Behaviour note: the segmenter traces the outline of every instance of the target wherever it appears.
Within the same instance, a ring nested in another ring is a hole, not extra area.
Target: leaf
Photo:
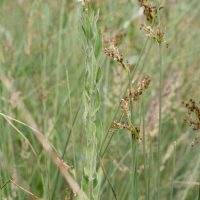
[[[98,183],[97,177],[96,177],[93,182],[93,197],[95,200],[99,200],[100,198],[99,193],[100,185]]]
[[[102,32],[100,28],[98,30],[97,41],[96,39],[95,53],[96,62],[98,63],[102,53]]]
[[[86,92],[86,90],[83,96],[83,100],[85,108],[85,111],[84,118],[86,118],[87,112],[88,114],[89,108],[88,98]]]
[[[78,24],[78,30],[80,41],[81,48],[85,53],[86,54],[87,54],[87,50],[88,46],[87,40],[85,36],[85,34],[83,30],[82,26],[79,26]]]
[[[89,196],[89,182],[88,178],[84,175],[84,171],[83,173],[82,184],[82,189],[84,192],[86,196],[87,194],[87,199]]]
[[[87,139],[90,139],[90,135],[89,124],[89,112],[88,112],[85,119],[85,128]]]
[[[91,24],[88,16],[86,14],[85,16],[85,23],[84,28],[86,32],[86,37],[89,41],[90,40],[93,38],[93,32]]]
[[[87,86],[86,86],[90,92],[90,94],[94,92],[93,91],[95,85],[96,79],[95,81],[97,68],[96,65],[96,60],[94,55],[93,48],[91,48],[90,56],[89,57],[87,61],[88,76],[87,81]]]
[[[99,200],[100,198],[100,186],[103,179],[103,172],[101,168],[100,167],[97,173],[97,177],[94,179],[93,190],[93,196],[95,200]]]
[[[98,88],[97,90],[96,96],[95,109],[95,113],[94,111],[95,115],[98,110],[99,110],[101,101],[100,98],[100,94]]]
[[[102,142],[103,136],[103,132],[102,125],[98,116],[97,115],[96,122],[96,132],[97,146],[98,150],[100,150]]]
[[[93,141],[88,141],[86,152],[86,157],[84,169],[84,174],[88,177],[89,181],[93,181],[96,176],[96,151]]]
[[[96,26],[97,21],[98,21],[100,9],[98,9],[96,16],[94,18],[94,23]]]
[[[101,81],[103,74],[102,76],[102,71],[100,67],[99,66],[97,73],[96,80],[96,84]]]

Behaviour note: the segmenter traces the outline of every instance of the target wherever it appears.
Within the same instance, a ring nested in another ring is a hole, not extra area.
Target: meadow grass
[[[129,86],[129,79],[125,71],[115,62],[104,54],[97,65],[102,69],[103,77],[100,88],[101,94],[101,107],[97,114],[101,120],[103,129],[103,144],[100,154],[106,172],[118,199],[123,200],[133,199],[132,184],[135,188],[134,199],[199,199],[199,166],[200,160],[198,143],[192,149],[191,144],[196,134],[183,120],[187,115],[187,110],[181,103],[182,99],[187,102],[192,97],[197,103],[200,99],[199,84],[199,55],[200,51],[199,42],[200,38],[199,29],[200,5],[198,0],[163,0],[157,2],[165,7],[160,10],[160,25],[162,29],[167,28],[164,37],[170,48],[165,48],[165,44],[162,45],[162,78],[160,74],[160,52],[159,45],[149,38],[144,37],[145,31],[138,28],[146,20],[143,14],[136,16],[140,9],[138,1],[122,0],[99,1],[91,0],[91,6],[95,12],[100,8],[100,14],[98,24],[103,33],[103,47],[109,47],[106,37],[113,37],[117,43],[119,49],[123,54],[124,60],[130,62],[131,78],[135,83],[134,89],[149,73],[151,77],[151,84],[139,101],[134,102],[132,116],[135,124],[141,128],[140,135],[144,140],[137,143],[137,152],[132,152],[132,135],[126,130],[122,130],[112,133],[108,132],[113,121],[121,118],[119,101],[123,98]],[[81,184],[86,145],[85,128],[83,117],[84,108],[82,97],[84,91],[85,57],[80,48],[77,26],[79,25],[79,15],[77,11],[82,9],[81,4],[75,1],[53,0],[44,1],[38,0],[33,1],[19,0],[13,1],[0,1],[0,97],[0,112],[24,123],[44,134],[54,146],[60,156],[67,165],[74,166],[76,174],[74,178],[80,187]],[[1,115],[0,120],[0,187],[11,179],[26,190],[43,199],[66,199],[66,190],[69,186],[66,174],[61,173],[48,151],[50,147],[45,149],[45,145],[41,145],[38,135],[28,127]],[[9,182],[0,192],[0,198],[13,199],[33,199],[32,196]],[[100,192],[101,199],[114,199],[112,191],[107,180],[104,175],[101,185]],[[163,128],[159,127],[159,96],[160,80],[159,75],[162,79],[162,109],[160,113]],[[135,169],[132,165],[134,153],[138,153],[135,157]],[[37,162],[38,158],[41,168],[41,173]],[[132,179],[133,173],[137,176],[135,180]],[[37,158],[33,153],[32,148],[36,151]],[[31,146],[27,142],[22,136],[26,137]],[[44,180],[44,190],[41,176]],[[176,140],[176,149],[173,145]],[[20,131],[21,135],[13,126]],[[102,168],[99,164],[97,168]],[[155,27],[159,24],[155,23]]]

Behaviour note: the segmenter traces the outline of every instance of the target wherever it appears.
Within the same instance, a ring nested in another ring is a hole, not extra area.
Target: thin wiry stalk
[[[77,176],[76,178],[77,172],[76,162],[75,151],[75,144],[74,140],[73,127],[72,114],[71,103],[70,90],[69,81],[68,70],[66,70],[67,85],[68,94],[69,98],[70,115],[70,121],[71,129],[72,137],[73,151],[74,163],[74,167],[76,172],[75,174],[75,178],[77,181]]]
[[[159,47],[160,57],[160,85],[159,98],[160,96],[159,101],[159,128],[158,145],[158,184],[157,199],[160,199],[160,173],[161,157],[161,130],[162,126],[161,122],[162,116],[162,45],[161,43]],[[158,24],[160,27],[160,18],[159,9],[158,0],[156,0],[157,12]]]
[[[68,100],[69,96],[66,95],[66,97],[63,102],[63,103],[60,107],[60,112],[57,114],[55,119],[53,123],[54,123],[53,127],[49,135],[51,135],[54,130],[56,130],[56,126],[58,122],[60,119],[60,118],[62,115],[64,107],[65,107]],[[74,88],[76,84],[76,81],[75,84],[74,83],[71,87],[70,96],[71,94],[74,90]],[[78,81],[80,79],[82,74],[84,71],[85,70],[81,70],[81,71],[78,77]],[[81,97],[82,99],[83,94]],[[80,103],[79,104],[80,106]],[[70,130],[71,132],[71,129]]]
[[[153,151],[152,142],[152,138],[150,134],[150,159],[152,164],[152,168],[153,180],[154,196],[154,200],[156,200],[156,183],[154,171],[154,164]]]
[[[93,139],[93,140],[96,150],[99,161],[100,164],[103,172],[108,182],[110,187],[112,190],[114,196],[116,200],[118,200],[116,193],[111,183],[107,174],[104,166],[102,162],[102,160],[98,151],[97,145],[96,144],[94,138]]]
[[[59,28],[58,45],[58,49],[57,53],[58,51],[57,58],[57,63],[56,78],[56,82],[58,86],[60,79],[61,60],[60,62],[60,59],[61,55],[62,39],[62,29],[64,17],[65,1],[66,0],[62,0],[61,9],[60,15]],[[56,118],[58,107],[59,91],[59,86],[56,91],[55,104],[55,110],[54,117]]]
[[[38,199],[40,198],[38,197],[32,193],[26,190],[18,185],[13,181],[11,179],[7,181],[0,189],[3,189],[1,188],[5,187],[5,185],[9,183],[10,182],[11,182],[19,188],[24,191]]]
[[[152,161],[151,157],[152,151],[152,147],[150,143],[150,147],[149,160],[149,170],[148,183],[148,199],[150,199],[150,195],[151,183],[151,173],[152,175],[151,170],[151,161]],[[151,144],[151,141],[150,142]]]
[[[42,100],[43,112],[42,111],[43,115],[42,115],[43,117],[43,134],[45,137],[46,131],[46,95],[45,97],[46,93],[46,83],[45,81],[42,85],[42,98],[43,96]],[[43,71],[42,76],[43,80],[45,80],[46,74],[46,43],[44,44],[43,55]],[[50,195],[49,176],[48,164],[47,153],[46,148],[45,150],[45,156],[46,164],[47,178],[48,196],[49,200],[50,200]],[[46,35],[46,33],[43,34]],[[46,193],[45,196],[46,198]]]
[[[174,142],[174,148],[173,161],[172,175],[171,191],[171,195],[170,199],[173,200],[173,189],[174,181],[174,177],[175,163],[176,149],[176,142]]]
[[[161,131],[162,125],[161,127],[162,123],[161,125],[162,113],[162,47],[160,47],[160,92],[159,107],[159,132],[158,147],[158,199],[160,199],[160,173],[161,157]]]
[[[40,136],[45,139],[46,142],[50,144],[49,145],[53,148],[56,153],[58,157],[60,157],[56,149],[50,141],[40,132],[28,125],[20,121],[6,115],[2,113],[0,113],[0,115],[6,118],[10,119],[19,123],[29,128],[35,132],[39,134],[39,136]]]
[[[68,145],[69,141],[72,131],[72,127],[74,127],[74,125],[76,122],[77,117],[79,113],[82,103],[82,102],[83,101],[81,97],[78,107],[78,108],[75,115],[73,122],[73,125],[70,129],[67,140],[66,139],[65,145],[63,151],[62,157],[61,157],[63,160],[66,152],[66,149]],[[56,190],[57,186],[59,189],[60,182],[58,182],[59,177],[60,173],[60,170],[57,170],[56,178],[54,183],[55,183],[52,191],[51,198],[52,199],[54,199],[54,197],[56,194],[58,190]]]
[[[29,145],[33,152],[36,158],[38,165],[39,169],[42,182],[44,193],[45,193],[44,181],[43,177],[40,163],[37,155],[33,147],[29,141],[20,130],[19,132],[19,129],[18,129],[9,121],[7,117],[4,117],[13,128],[24,138]]]
[[[144,162],[144,168],[145,184],[145,196],[146,200],[148,200],[148,196],[147,183],[147,176],[146,161],[146,148],[145,139],[146,141],[145,136],[145,114],[144,101],[145,97],[144,99],[145,94],[143,92],[142,97],[143,95],[142,102],[142,107],[143,113],[142,111],[143,115],[143,146]]]
[[[132,190],[134,198],[135,199],[137,199],[137,191],[136,187],[138,186],[136,186],[137,182],[136,184],[137,176],[136,164],[137,150],[137,139],[135,138],[133,134],[131,134],[132,139],[131,139],[132,155]],[[131,101],[132,96],[130,92],[129,96],[130,94],[130,101],[131,117],[131,122],[134,126],[134,114],[133,105],[133,101]],[[131,76],[129,71],[129,89],[131,89]]]

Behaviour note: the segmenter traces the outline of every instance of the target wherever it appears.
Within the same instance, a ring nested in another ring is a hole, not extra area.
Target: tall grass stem
[[[145,145],[146,140],[145,135],[145,108],[144,103],[145,97],[145,93],[143,93],[142,96],[142,107],[143,123],[143,146],[144,162],[144,170],[145,186],[145,196],[146,200],[148,200],[148,196],[147,181],[147,176],[146,161],[146,143]]]
[[[173,200],[173,192],[174,178],[175,164],[176,149],[176,142],[174,142],[174,147],[173,160],[172,173],[172,177],[171,190],[170,200]]]
[[[162,119],[162,42],[159,47],[160,61],[160,83],[159,100],[159,128],[158,145],[158,184],[157,189],[158,187],[157,195],[157,199],[159,200],[160,198],[160,174],[161,158],[161,131],[162,125],[161,127],[162,123],[161,125]],[[157,14],[158,24],[160,27],[160,20],[159,7],[158,0],[156,0]]]

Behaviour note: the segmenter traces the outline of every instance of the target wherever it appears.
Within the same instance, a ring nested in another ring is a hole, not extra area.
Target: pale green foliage
[[[102,33],[100,27],[98,30],[96,25],[99,15],[99,10],[95,17],[93,11],[88,17],[88,13],[84,12],[80,14],[81,26],[79,24],[78,28],[80,39],[81,49],[84,51],[86,58],[85,91],[84,98],[85,111],[84,116],[86,136],[87,138],[86,157],[84,167],[83,177],[82,184],[82,188],[85,193],[89,199],[99,199],[99,192],[102,175],[96,172],[97,153],[96,148],[97,147],[99,151],[101,146],[102,140],[102,126],[100,120],[96,115],[100,107],[100,95],[99,84],[102,78],[102,73],[101,69],[96,66],[101,56],[102,50]]]

